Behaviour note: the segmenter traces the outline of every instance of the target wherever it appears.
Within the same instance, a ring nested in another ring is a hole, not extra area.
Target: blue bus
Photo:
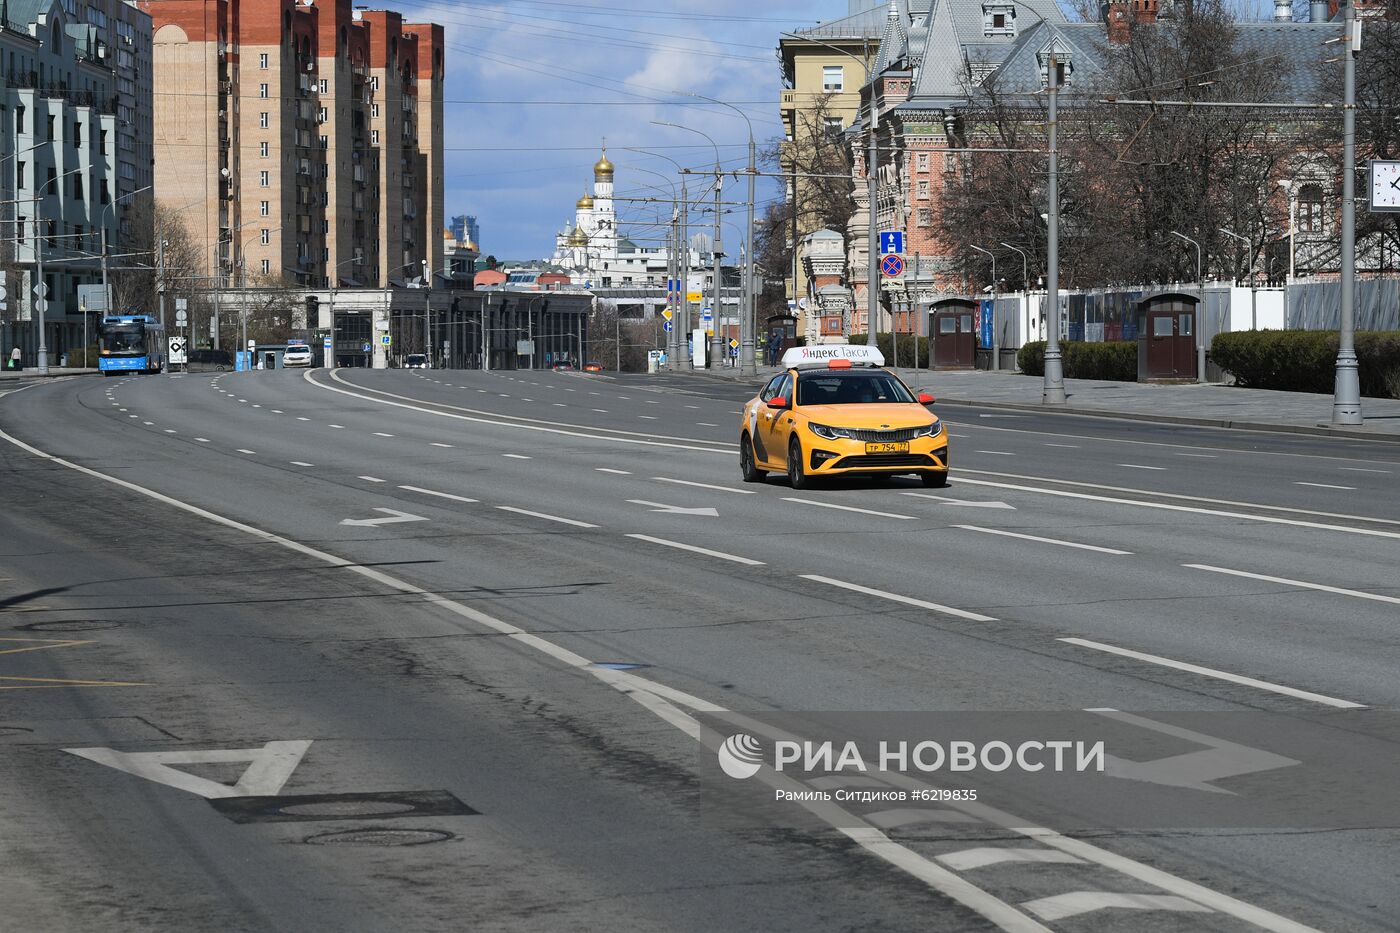
[[[98,328],[100,347],[99,369],[107,376],[123,372],[156,373],[163,371],[166,360],[165,328],[154,316],[143,314],[105,316]]]

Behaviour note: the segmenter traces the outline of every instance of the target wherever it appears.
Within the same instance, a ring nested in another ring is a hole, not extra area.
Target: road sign
[[[663,330],[668,333],[672,332],[674,329],[674,325],[671,320],[667,320],[663,322]]]
[[[687,292],[686,299],[688,302],[697,303],[703,300],[703,296],[701,292]]]
[[[176,311],[175,320],[176,324],[182,326],[187,323],[187,314],[185,310],[181,309]]]
[[[177,312],[183,312],[187,310],[188,306],[188,300],[184,298],[176,298],[174,303]]]
[[[328,352],[332,350],[333,346],[333,342],[331,336],[325,336],[323,339],[323,349]]]
[[[0,283],[0,311],[7,310],[7,292],[4,285]]]
[[[883,231],[879,234],[881,254],[902,254],[904,250],[904,233],[900,231]]]
[[[661,311],[662,316],[665,320],[669,322],[673,317],[673,312],[671,308],[666,308]]]
[[[383,334],[380,338],[380,344],[387,347],[391,345],[391,334]]]
[[[48,304],[45,298],[40,297],[34,301],[34,308],[36,312],[42,315],[46,312]]]
[[[40,281],[34,287],[33,292],[35,297],[39,299],[43,299],[47,297],[47,293],[48,291],[46,283]]]
[[[362,344],[362,353],[370,353],[372,350],[372,345],[366,342]]]
[[[168,344],[169,348],[168,355],[168,362],[172,364],[182,364],[186,363],[186,339],[182,336],[169,337]]]
[[[740,345],[738,340],[731,338],[728,342],[731,349],[737,349]]]
[[[902,275],[904,270],[904,262],[901,256],[895,254],[885,255],[881,262],[881,271],[884,276],[892,278]]]

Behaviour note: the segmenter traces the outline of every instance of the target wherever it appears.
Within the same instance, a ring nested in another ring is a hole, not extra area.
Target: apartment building
[[[44,342],[54,360],[83,341],[84,317],[78,296],[79,285],[100,284],[104,233],[109,253],[122,255],[127,263],[141,261],[130,249],[148,233],[149,201],[140,197],[152,182],[147,145],[151,126],[150,21],[144,13],[117,0],[8,0],[0,10],[0,213],[5,233],[0,245],[0,281],[7,293],[0,307],[6,347],[19,346],[26,361],[34,361],[39,343],[39,283],[43,283]]]
[[[443,32],[432,24],[405,24],[396,12],[353,9],[349,0],[139,0],[153,18],[156,77],[164,93],[157,95],[155,173],[160,198],[182,212],[205,250],[209,274],[222,283],[381,287],[423,275],[423,263],[442,269],[442,130]]]

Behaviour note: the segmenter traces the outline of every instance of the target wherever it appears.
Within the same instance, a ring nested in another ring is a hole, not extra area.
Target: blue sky
[[[681,90],[732,102],[747,114],[760,147],[780,133],[777,104],[781,84],[775,51],[779,32],[846,15],[847,0],[813,2],[718,0],[705,4],[627,0],[529,0],[518,2],[400,2],[391,4],[408,18],[443,23],[448,43],[446,102],[447,214],[476,214],[481,224],[483,252],[515,260],[550,255],[555,232],[572,219],[575,201],[592,182],[591,169],[605,136],[610,159],[618,165],[618,195],[660,197],[648,184],[666,188],[667,183],[644,169],[675,179],[675,168],[660,157],[625,151],[627,147],[655,149],[686,166],[712,167],[716,151],[701,136],[651,123],[658,120],[684,124],[712,136],[727,167],[743,166],[748,136],[743,119],[722,107],[689,105]],[[641,241],[657,234],[645,220],[655,207],[618,204],[625,231]],[[777,190],[767,185],[759,197],[773,197]]]

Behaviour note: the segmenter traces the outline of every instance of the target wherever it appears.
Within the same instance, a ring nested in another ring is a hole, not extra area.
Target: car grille
[[[833,469],[844,469],[874,467],[935,467],[939,465],[931,458],[923,454],[867,454],[843,457],[834,464]]]
[[[909,441],[919,437],[924,428],[920,427],[911,427],[888,430],[842,429],[850,439],[867,442],[894,442]]]

